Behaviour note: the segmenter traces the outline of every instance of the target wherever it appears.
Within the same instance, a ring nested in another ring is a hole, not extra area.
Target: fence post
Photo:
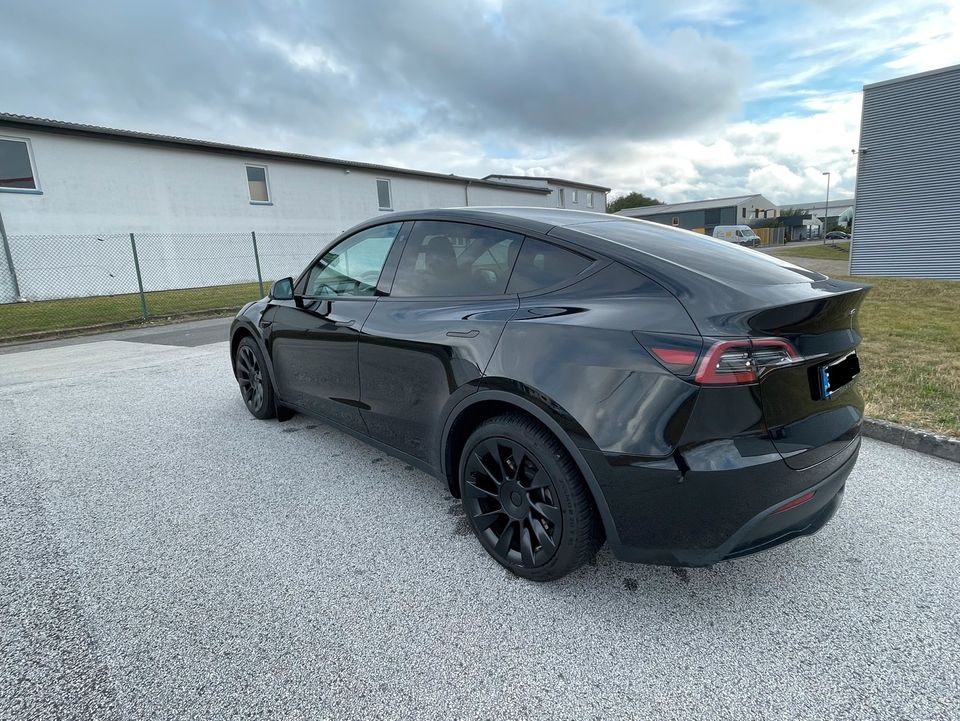
[[[22,299],[11,251],[9,246],[8,239],[2,219],[2,215],[0,215],[0,238],[2,241],[4,251],[15,300],[18,301]]]
[[[260,262],[259,257],[257,239],[255,231],[251,231],[254,252],[257,272],[260,296],[262,297],[265,295]]]
[[[143,320],[149,319],[149,314],[144,292],[137,250],[134,233],[129,233],[134,260],[136,275],[138,284],[141,309]]]

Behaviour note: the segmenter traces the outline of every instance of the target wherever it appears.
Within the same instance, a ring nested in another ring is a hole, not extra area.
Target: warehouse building
[[[772,218],[777,217],[777,206],[770,200],[759,194],[746,195],[672,204],[668,204],[622,209],[618,214],[710,234],[717,225],[747,224],[752,220]]]
[[[520,184],[550,190],[554,207],[606,213],[606,198],[611,188],[564,179],[538,176],[500,175],[487,175],[483,180]]]
[[[0,113],[0,303],[126,293],[142,280],[147,291],[253,282],[296,273],[343,230],[376,215],[411,209],[494,205],[605,208],[605,188],[571,181],[521,177],[477,178],[285,152]]]
[[[864,89],[850,273],[864,275],[925,277],[960,280],[960,108],[960,69],[960,65],[868,85]]]
[[[182,232],[268,231],[337,233],[376,214],[397,210],[478,205],[555,206],[554,190],[545,184],[482,179],[152,134],[0,113],[0,214],[8,235],[147,231]]]

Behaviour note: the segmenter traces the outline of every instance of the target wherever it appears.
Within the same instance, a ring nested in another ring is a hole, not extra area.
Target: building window
[[[573,204],[577,204],[578,202],[578,191],[575,189],[571,191],[571,200]]]
[[[594,196],[592,192],[587,192],[586,194],[586,198],[587,204],[589,208],[594,208]]]
[[[0,191],[6,190],[13,191],[39,191],[32,159],[30,144],[27,139],[0,137]]]
[[[250,203],[270,204],[270,198],[266,166],[254,165],[246,165],[249,194]]]
[[[742,209],[741,207],[742,214],[742,218],[746,219],[746,215],[747,211],[745,207],[743,207]]]
[[[677,216],[673,216],[672,221],[672,225],[677,226],[679,226],[679,217]]]
[[[386,179],[376,179],[379,210],[393,210],[391,188],[390,180]]]
[[[560,208],[564,207],[564,189],[560,187],[557,191],[557,207]]]

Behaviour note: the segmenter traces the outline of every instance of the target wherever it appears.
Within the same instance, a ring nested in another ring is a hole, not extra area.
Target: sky
[[[0,111],[471,176],[499,173],[564,177],[613,187],[611,197],[635,190],[669,203],[758,192],[781,205],[824,197],[829,170],[832,197],[848,197],[854,192],[862,85],[960,63],[960,1],[783,0],[774,3],[737,0],[566,1],[562,0],[174,0],[130,2],[123,0],[6,0],[0,25]]]

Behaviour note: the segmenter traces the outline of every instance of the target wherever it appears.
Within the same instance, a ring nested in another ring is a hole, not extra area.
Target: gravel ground
[[[458,506],[440,482],[307,417],[280,424],[250,419],[231,379],[224,343],[187,348],[118,341],[96,342],[0,355],[0,719],[111,719],[356,718],[955,719],[960,717],[960,528],[960,470],[957,465],[866,439],[839,515],[820,533],[766,553],[704,569],[684,570],[622,564],[603,551],[596,563],[555,584],[539,585],[512,578],[486,556],[470,534]]]

